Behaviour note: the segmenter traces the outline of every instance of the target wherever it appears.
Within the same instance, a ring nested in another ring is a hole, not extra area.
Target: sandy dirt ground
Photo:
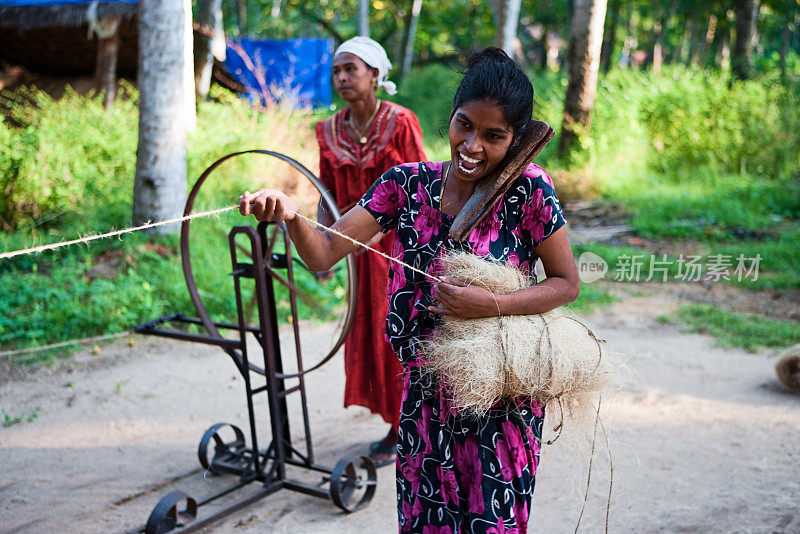
[[[774,376],[775,354],[771,351],[752,354],[737,350],[715,348],[710,337],[686,334],[655,320],[678,302],[667,294],[639,292],[588,319],[611,350],[629,359],[621,390],[605,401],[604,419],[613,466],[613,486],[609,519],[610,532],[695,532],[800,533],[800,398],[782,392]],[[179,488],[199,500],[236,482],[234,476],[211,476],[201,470],[196,449],[205,429],[223,420],[248,429],[243,380],[228,357],[218,348],[138,336],[132,348],[124,339],[103,348],[100,354],[81,353],[56,369],[44,370],[0,384],[0,406],[11,416],[37,414],[35,419],[0,429],[0,532],[124,532],[144,523],[159,498]],[[377,493],[368,507],[346,515],[327,501],[284,489],[216,523],[208,532],[340,533],[396,531],[394,467],[379,468]],[[341,357],[308,377],[310,417],[318,463],[331,466],[347,454],[360,452],[386,431],[384,423],[361,408],[342,408],[343,372]],[[573,532],[579,519],[587,480],[588,445],[567,435],[544,449],[537,479],[530,531],[535,532]],[[609,449],[601,435],[597,442],[588,501],[580,523],[580,532],[603,532],[610,479]],[[304,348],[309,362],[326,336],[326,325],[305,328]],[[267,443],[265,403],[256,404],[263,445]],[[299,404],[290,400],[294,435],[300,428]],[[318,482],[320,477],[294,471],[291,476]],[[256,484],[251,484],[239,496],[255,492]]]

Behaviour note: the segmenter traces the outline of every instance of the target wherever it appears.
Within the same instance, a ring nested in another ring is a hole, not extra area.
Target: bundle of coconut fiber
[[[543,314],[506,316],[472,319],[444,316],[442,326],[422,345],[428,369],[439,374],[443,389],[455,406],[478,415],[483,414],[500,402],[518,399],[532,399],[547,404],[558,404],[562,412],[580,419],[594,412],[598,395],[611,385],[611,365],[603,350],[603,341],[597,339],[590,329],[578,320],[557,310]],[[470,253],[451,253],[442,259],[446,274],[465,283],[484,288],[496,294],[505,294],[531,286],[532,281],[526,274],[513,267],[489,262]]]
[[[783,352],[775,366],[775,371],[780,382],[789,392],[793,393],[800,394],[800,343],[790,348]]]

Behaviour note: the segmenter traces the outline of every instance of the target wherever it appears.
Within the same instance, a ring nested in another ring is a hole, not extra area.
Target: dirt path
[[[606,422],[614,467],[610,530],[616,532],[800,532],[800,399],[781,392],[773,375],[774,354],[715,349],[709,337],[683,334],[654,320],[677,302],[670,295],[657,294],[629,298],[590,319],[613,351],[628,355],[630,371],[620,392],[606,402]],[[43,372],[0,386],[0,406],[13,416],[37,413],[35,420],[0,429],[0,532],[122,532],[143,523],[158,500],[174,488],[199,498],[231,483],[231,477],[203,477],[195,453],[203,430],[222,420],[247,428],[242,380],[227,357],[217,348],[140,338],[133,348],[123,341],[105,348],[98,357],[83,353],[58,370]],[[219,522],[210,532],[396,532],[393,467],[379,469],[378,493],[369,507],[347,516],[326,501],[283,490]],[[319,463],[330,465],[349,452],[358,452],[384,432],[384,424],[361,408],[342,409],[343,369],[339,358],[308,379],[311,415]],[[586,482],[587,448],[566,436],[543,451],[530,525],[533,532],[565,532],[575,530]],[[588,505],[580,525],[583,532],[602,532],[609,481],[608,453],[602,438],[597,448]],[[314,334],[324,338],[323,325]]]

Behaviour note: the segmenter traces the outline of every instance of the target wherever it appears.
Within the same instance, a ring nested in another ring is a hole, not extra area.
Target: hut
[[[110,107],[116,94],[117,77],[135,80],[137,74],[138,38],[137,20],[138,0],[0,0],[0,69],[15,68],[0,75],[0,88],[23,84],[34,84],[54,96],[59,96],[67,82],[80,92],[96,89],[104,91],[106,107]],[[330,80],[332,43],[327,39],[258,40],[241,38],[226,41],[227,52],[218,55],[213,66],[213,79],[227,88],[246,96],[251,102],[261,104],[289,97],[292,102],[302,106],[328,107],[333,99]],[[195,21],[194,38],[196,44],[203,26]],[[35,76],[26,76],[16,67],[22,67]]]
[[[107,107],[111,104],[116,93],[117,76],[135,78],[138,52],[136,18],[139,0],[0,0],[0,61],[4,67],[21,66],[37,76],[74,79],[81,77],[89,78],[88,86],[105,91]],[[7,76],[4,85],[13,84],[15,73],[19,76],[20,69]]]

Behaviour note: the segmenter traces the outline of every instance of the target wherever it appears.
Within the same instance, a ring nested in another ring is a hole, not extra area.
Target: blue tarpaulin
[[[247,88],[247,97],[252,102],[258,102],[265,106],[268,100],[279,101],[287,101],[297,106],[321,107],[330,105],[332,101],[331,72],[332,64],[332,44],[329,39],[305,38],[286,40],[255,40],[243,38],[228,42],[224,65],[229,74]]]

